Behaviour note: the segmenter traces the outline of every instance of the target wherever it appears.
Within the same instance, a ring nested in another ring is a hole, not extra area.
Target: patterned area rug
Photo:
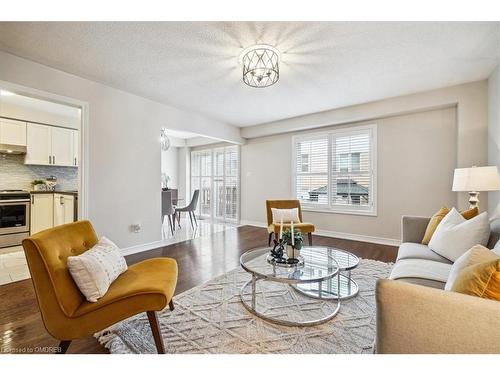
[[[318,354],[337,353],[371,353],[375,335],[375,284],[377,279],[388,277],[392,264],[362,258],[359,266],[352,271],[352,276],[359,285],[360,291],[356,297],[341,302],[340,311],[332,320],[316,326],[308,327],[289,327],[270,323],[253,315],[245,309],[240,300],[239,293],[241,286],[251,278],[244,270],[238,268],[179,295],[174,298],[175,309],[172,313],[168,308],[159,313],[161,328],[167,353],[211,353],[215,354],[228,353]],[[146,314],[140,314],[96,334],[96,339],[113,353],[157,353]],[[275,314],[280,314],[297,308],[307,314],[336,308],[336,302],[311,299],[296,292],[285,285],[265,282],[260,284],[257,291],[266,301]]]

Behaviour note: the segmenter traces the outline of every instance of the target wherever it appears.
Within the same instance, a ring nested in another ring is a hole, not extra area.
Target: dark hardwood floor
[[[217,233],[208,237],[195,239],[125,257],[129,265],[148,258],[165,256],[177,259],[179,270],[179,276],[176,292],[178,294],[207,281],[232,269],[239,265],[239,258],[242,253],[253,248],[267,245],[267,233],[265,229],[249,226],[244,226]],[[43,325],[32,285],[31,280],[22,281],[0,286],[0,352],[40,352],[40,348],[56,346],[58,342],[47,333]],[[395,261],[398,248],[390,246],[324,237],[313,236],[313,245],[326,245],[333,246],[347,250],[363,258],[368,258],[388,262]],[[73,341],[67,353],[104,353],[108,352],[92,337]]]

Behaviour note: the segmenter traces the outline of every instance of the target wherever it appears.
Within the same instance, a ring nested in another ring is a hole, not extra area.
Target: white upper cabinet
[[[77,130],[73,130],[73,164],[74,166],[78,166],[79,164],[79,131]]]
[[[5,119],[0,119],[0,143],[3,144],[22,146],[26,146],[27,136],[26,123],[20,121]]]
[[[52,164],[51,144],[51,127],[49,126],[29,123],[27,125],[27,153],[25,159],[25,164],[50,165]]]
[[[73,149],[73,130],[64,128],[52,127],[51,130],[51,138],[52,160],[52,165],[65,166],[74,166]]]
[[[71,129],[28,123],[27,126],[27,152],[25,160],[25,164],[64,166],[75,166],[74,139],[74,134],[75,130]]]

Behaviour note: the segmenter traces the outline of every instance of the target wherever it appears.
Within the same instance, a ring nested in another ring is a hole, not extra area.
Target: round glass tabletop
[[[354,259],[347,259],[342,254],[338,254],[339,250],[327,247],[313,247],[305,246],[300,251],[300,256],[304,259],[304,263],[300,265],[283,267],[279,265],[274,265],[268,262],[267,258],[270,250],[266,247],[248,251],[240,257],[240,263],[243,269],[252,274],[258,278],[272,280],[284,283],[293,284],[315,282],[327,280],[338,274],[340,270],[346,269]],[[339,266],[336,258],[338,258],[343,262],[343,266]]]

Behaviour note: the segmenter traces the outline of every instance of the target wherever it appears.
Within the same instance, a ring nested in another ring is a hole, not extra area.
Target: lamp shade
[[[500,190],[500,176],[496,166],[484,166],[486,167],[455,168],[452,191],[462,192],[483,191],[493,191]]]

